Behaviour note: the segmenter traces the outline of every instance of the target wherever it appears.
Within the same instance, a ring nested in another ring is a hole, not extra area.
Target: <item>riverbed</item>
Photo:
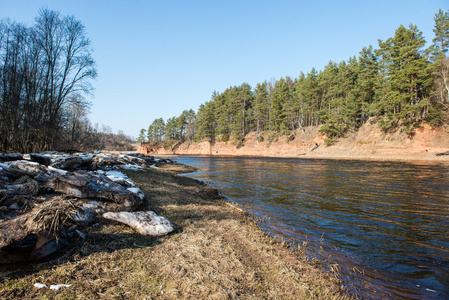
[[[237,203],[259,218],[261,227],[270,234],[283,238],[294,246],[299,245],[307,250],[311,259],[316,258],[339,265],[348,290],[365,298],[379,299],[383,298],[440,299],[449,297],[449,166],[416,161],[412,163],[398,162],[379,162],[339,160],[269,158],[207,157],[179,156],[174,159],[178,162],[196,167],[199,171],[185,175],[202,181],[219,189],[229,200]]]

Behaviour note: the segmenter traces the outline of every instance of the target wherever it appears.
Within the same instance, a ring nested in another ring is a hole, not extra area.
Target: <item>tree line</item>
[[[84,25],[72,16],[61,16],[58,12],[42,8],[36,17],[34,25],[28,26],[8,20],[0,20],[0,152],[15,151],[25,153],[52,150],[78,149],[90,144],[95,144],[98,136],[87,117],[90,104],[82,96],[92,92],[91,80],[97,77],[97,73],[90,42],[87,37]]]
[[[227,141],[231,137],[238,141],[242,141],[248,132],[272,131],[281,135],[300,132],[304,127],[322,125],[320,131],[327,136],[326,143],[331,144],[351,130],[356,129],[373,117],[377,117],[379,126],[385,131],[393,130],[401,125],[408,133],[424,121],[436,126],[445,124],[449,102],[449,60],[448,56],[449,42],[449,14],[440,9],[434,18],[435,22],[433,43],[426,49],[426,41],[416,25],[402,26],[396,29],[394,36],[384,40],[378,40],[378,49],[371,46],[363,48],[358,55],[338,63],[331,61],[320,72],[314,68],[305,75],[302,71],[298,78],[285,77],[275,81],[258,83],[254,89],[247,83],[230,87],[221,93],[214,91],[210,101],[200,105],[196,113],[190,111],[188,124],[184,122],[182,116],[170,118],[167,122],[160,118],[154,121],[148,130],[142,129],[138,141],[157,141],[173,139],[199,141],[206,139]]]

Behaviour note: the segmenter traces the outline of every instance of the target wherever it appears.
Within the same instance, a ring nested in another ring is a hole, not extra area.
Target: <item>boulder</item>
[[[40,154],[36,153],[33,153],[29,154],[29,160],[33,161],[46,166],[50,165],[50,164],[52,161],[52,157],[48,155]]]
[[[24,175],[28,175],[33,177],[38,175],[39,174],[46,173],[46,167],[36,162],[29,161],[25,160],[19,160],[15,161],[7,162],[6,164],[8,167],[9,171],[22,174]]]
[[[31,178],[27,176],[23,176],[14,182],[14,184],[5,185],[6,191],[7,189],[8,194],[21,195],[37,195],[39,191],[39,186],[37,181],[32,179]]]
[[[127,155],[119,155],[119,158],[123,159],[126,163],[129,163],[137,165],[144,167],[147,166],[147,162],[143,159],[138,157]]]
[[[124,164],[124,162],[120,161],[113,157],[105,154],[103,153],[98,153],[93,157],[92,164],[94,167],[103,168],[109,168],[119,164]]]
[[[47,182],[46,187],[51,188],[55,191],[60,193],[78,198],[99,199],[120,204],[123,209],[127,210],[138,207],[142,202],[143,199],[125,187],[113,181],[104,175],[96,174],[92,172],[80,171],[70,172],[66,174],[52,178]]]
[[[8,181],[6,178],[14,180],[20,178],[24,174],[11,170],[8,164],[4,163],[0,163],[0,177],[1,177],[3,181]]]
[[[4,161],[2,162],[9,161],[22,160],[23,158],[23,154],[13,153],[0,153],[0,161]]]
[[[81,157],[67,156],[69,157],[58,157],[54,159],[53,160],[50,166],[54,168],[65,170],[69,170],[71,171],[75,170],[81,166],[84,162],[83,158]]]
[[[142,154],[128,155],[107,155],[100,152],[85,154],[81,153],[70,155],[57,152],[48,152],[40,154],[0,154],[0,264],[36,260],[43,258],[56,251],[72,237],[86,238],[85,234],[74,228],[79,225],[87,226],[96,220],[98,214],[102,214],[106,218],[125,223],[132,227],[141,234],[156,236],[164,235],[174,230],[174,226],[166,219],[150,211],[131,212],[140,206],[145,197],[144,193],[124,174],[118,169],[140,170],[155,163],[154,158]]]

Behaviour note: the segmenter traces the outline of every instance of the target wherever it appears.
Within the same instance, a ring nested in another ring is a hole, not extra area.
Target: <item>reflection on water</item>
[[[219,189],[225,195],[264,220],[261,225],[265,230],[302,245],[305,240],[312,255],[338,262],[351,289],[363,297],[374,298],[419,298],[434,299],[449,298],[449,167],[438,165],[351,161],[251,158],[209,157],[178,157],[176,161],[197,167],[200,171],[186,175],[202,180]]]

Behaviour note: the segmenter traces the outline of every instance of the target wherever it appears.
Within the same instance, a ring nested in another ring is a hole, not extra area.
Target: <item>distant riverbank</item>
[[[305,158],[375,160],[380,161],[404,161],[449,162],[449,155],[437,155],[449,151],[449,132],[444,128],[433,128],[428,125],[415,129],[412,133],[406,133],[403,129],[390,133],[384,133],[374,124],[367,123],[358,130],[349,134],[344,138],[339,139],[335,144],[326,147],[326,137],[319,132],[319,127],[309,127],[290,135],[278,136],[274,133],[266,132],[259,133],[251,132],[246,135],[244,140],[237,142],[231,139],[227,141],[217,141],[211,142],[206,140],[201,142],[193,143],[186,142],[182,143],[174,141],[154,143],[144,143],[137,150],[142,153],[152,155],[206,155],[229,156],[276,157]]]

